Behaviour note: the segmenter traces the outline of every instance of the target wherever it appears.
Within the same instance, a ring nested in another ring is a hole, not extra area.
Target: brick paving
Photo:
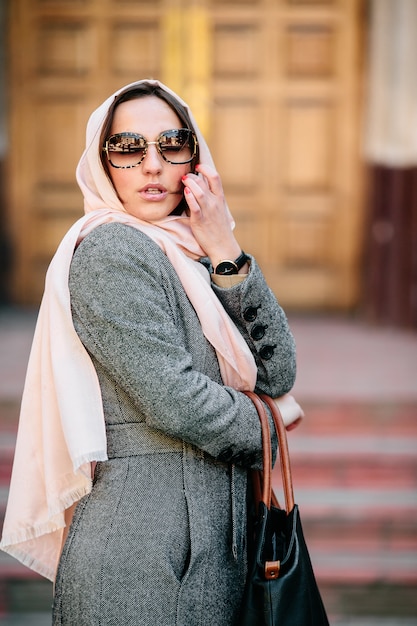
[[[314,565],[333,624],[339,626],[417,626],[417,514],[417,333],[381,327],[371,327],[359,320],[336,317],[290,315],[289,319],[297,342],[298,373],[294,394],[307,412],[303,425],[289,435],[296,499],[300,507],[304,528]],[[17,408],[21,394],[36,316],[34,311],[8,308],[0,310],[0,507],[4,509],[17,421]],[[39,608],[36,614],[12,613],[0,619],[2,626],[43,626],[50,623],[50,615]],[[15,591],[14,605],[19,611],[25,596]],[[278,485],[279,477],[275,471],[273,484]],[[48,591],[44,603],[46,612],[49,602]],[[0,570],[5,560],[0,552]]]

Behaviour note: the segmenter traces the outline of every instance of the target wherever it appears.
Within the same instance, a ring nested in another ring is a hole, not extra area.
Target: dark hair
[[[187,110],[176,98],[158,85],[146,82],[144,82],[139,85],[128,88],[117,95],[110,107],[102,128],[100,139],[100,158],[106,172],[108,171],[107,160],[102,149],[109,134],[113,121],[115,110],[122,102],[124,102],[148,96],[155,96],[166,102],[179,118],[183,128],[191,129],[194,133],[196,133]],[[195,166],[199,161],[199,147],[197,144],[196,154],[193,160],[190,164],[193,171]]]

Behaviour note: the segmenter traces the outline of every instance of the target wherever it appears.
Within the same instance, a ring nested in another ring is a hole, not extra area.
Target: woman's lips
[[[167,197],[169,192],[165,187],[159,184],[154,184],[150,183],[141,188],[139,191],[140,196],[148,201],[152,201],[154,202],[161,201]]]

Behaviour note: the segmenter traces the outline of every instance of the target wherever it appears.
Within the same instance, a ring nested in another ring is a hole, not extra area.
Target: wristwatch
[[[250,258],[242,251],[241,253],[234,261],[230,260],[223,260],[216,266],[215,270],[215,274],[222,275],[233,275],[238,274],[239,271],[243,266]]]

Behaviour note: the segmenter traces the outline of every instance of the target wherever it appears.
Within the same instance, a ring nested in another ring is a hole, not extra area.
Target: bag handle
[[[273,399],[265,394],[256,395],[254,392],[246,391],[244,393],[251,399],[257,410],[261,425],[262,433],[263,459],[262,486],[262,495],[256,499],[262,501],[269,510],[272,502],[270,501],[275,499],[272,490],[272,454],[269,422],[264,403],[268,406],[271,412],[275,427],[278,439],[278,450],[286,509],[288,515],[294,507],[294,498],[291,469],[287,437],[286,431],[280,411]],[[258,476],[261,472],[257,472]]]
[[[269,510],[271,505],[272,485],[272,452],[269,422],[264,404],[256,393],[248,391],[243,392],[251,399],[257,410],[261,425],[263,460],[262,485],[262,491],[260,494],[260,472],[255,472],[255,495],[257,502],[262,501]]]
[[[263,393],[259,397],[269,406],[273,419],[277,434],[279,445],[279,454],[283,487],[287,513],[289,514],[295,506],[290,458],[286,430],[280,410],[272,398]]]

